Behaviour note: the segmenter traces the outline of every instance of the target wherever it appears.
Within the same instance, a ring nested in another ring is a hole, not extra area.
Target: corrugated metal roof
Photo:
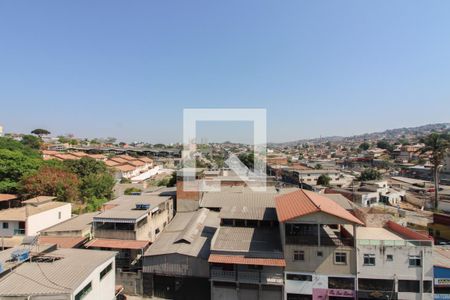
[[[54,232],[79,231],[83,230],[87,227],[90,227],[93,220],[94,216],[98,215],[101,212],[93,212],[91,213],[87,213],[79,215],[55,225],[46,229],[41,231],[41,234],[49,233]]]
[[[176,215],[156,240],[148,249],[145,254],[145,256],[155,256],[175,253],[179,254],[207,259],[210,253],[210,244],[216,230],[220,225],[219,213],[204,208],[194,212],[179,212]],[[189,230],[185,231],[190,226],[194,226],[201,229],[197,231],[194,236]],[[184,242],[180,237],[183,233],[189,235],[189,241]],[[199,214],[206,214],[206,218],[198,218]]]
[[[277,217],[275,208],[271,207],[258,207],[236,206],[229,207],[223,207],[220,212],[220,219],[233,219],[254,220],[259,220],[276,221]]]
[[[323,212],[335,216],[352,223],[363,225],[361,221],[342,207],[332,200],[326,197],[310,191],[303,190],[300,190],[276,197],[276,209],[279,222],[284,222],[296,218],[318,212]]]
[[[286,263],[284,259],[261,258],[253,258],[236,255],[227,255],[211,254],[209,258],[208,262],[213,263],[232,264],[249,265],[272,266],[285,267]]]
[[[132,249],[137,250],[146,248],[150,243],[150,241],[134,240],[130,240],[110,239],[93,239],[84,246],[87,248],[100,248],[123,249]]]
[[[268,228],[260,227],[256,228],[242,227],[220,227],[218,231],[216,232],[211,250],[220,252],[245,253],[247,257],[279,258],[283,258],[279,231],[278,228]]]
[[[82,244],[87,238],[83,237],[58,236],[40,236],[39,239],[39,244],[56,244],[58,248],[74,248]]]
[[[115,257],[118,252],[88,250],[80,249],[59,249],[46,255],[61,258],[51,262],[40,263],[34,262],[24,262],[13,271],[0,279],[0,296],[19,296],[42,295],[69,294],[73,293],[94,270],[100,265]]]

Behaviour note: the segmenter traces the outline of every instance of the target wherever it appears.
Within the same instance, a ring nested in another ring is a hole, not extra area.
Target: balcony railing
[[[317,246],[318,244],[318,237],[316,236],[286,236],[286,244],[297,245],[306,245]],[[354,245],[354,241],[353,238],[337,238],[325,237],[321,237],[320,240],[320,245],[323,246],[350,246],[350,247]]]
[[[228,271],[215,269],[211,269],[211,277],[213,280],[228,281],[233,282],[254,283],[258,283],[278,285],[283,285],[283,274],[279,273],[275,273],[255,271]]]
[[[14,229],[14,235],[25,235],[25,229]]]

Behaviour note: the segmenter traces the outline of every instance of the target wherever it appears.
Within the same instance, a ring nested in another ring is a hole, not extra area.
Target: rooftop
[[[148,211],[157,210],[159,205],[169,199],[170,199],[170,196],[146,195],[127,196],[125,195],[117,198],[104,204],[104,206],[110,208],[93,217],[94,218],[94,222],[99,221],[105,221],[105,219],[124,219],[135,222],[138,221],[148,215]],[[136,204],[148,204],[151,208],[144,210],[136,209]]]
[[[146,251],[145,256],[152,256],[176,253],[189,256],[198,257],[205,259],[209,256],[211,240],[220,223],[219,213],[204,208],[194,212],[178,212],[173,219],[156,240]]]
[[[5,201],[13,200],[18,198],[18,196],[13,194],[0,194],[0,202]]]
[[[45,211],[66,205],[70,205],[69,203],[52,201],[54,202],[43,203],[38,206],[28,205],[17,208],[11,208],[3,210],[0,210],[0,220],[5,221],[26,221],[27,217],[33,215],[38,214]]]
[[[80,249],[59,249],[45,255],[57,258],[52,262],[39,263],[37,262],[24,262],[13,271],[0,279],[0,296],[23,296],[38,295],[43,296],[47,295],[70,294],[74,292],[98,266],[106,262],[115,256],[117,252],[88,250]]]
[[[101,212],[93,212],[91,213],[87,213],[76,216],[41,231],[43,232],[40,233],[46,234],[44,233],[60,232],[75,231],[79,231],[83,230],[87,227],[91,226],[94,216],[98,215]]]
[[[340,218],[345,221],[355,224],[364,225],[361,221],[337,203],[323,195],[318,194],[310,191],[302,190],[297,190],[297,191],[276,197],[276,209],[279,222],[283,222],[311,214],[321,212]]]
[[[220,227],[216,233],[213,240],[213,244],[211,248],[212,251],[224,252],[224,251],[237,254],[244,253],[246,257],[273,258],[283,258],[283,256],[278,228],[264,228],[260,227],[256,228],[242,227]]]
[[[223,207],[220,211],[220,219],[233,219],[254,220],[258,220],[277,221],[277,217],[275,208],[271,207],[258,207],[236,206],[229,206]]]
[[[132,249],[136,250],[145,249],[150,243],[150,241],[136,240],[130,240],[110,239],[93,239],[84,246],[87,248],[94,248],[127,249]]]
[[[75,248],[75,247],[79,246],[85,242],[87,238],[79,236],[71,237],[73,236],[39,236],[39,245],[44,244],[53,244],[57,245],[58,248]]]

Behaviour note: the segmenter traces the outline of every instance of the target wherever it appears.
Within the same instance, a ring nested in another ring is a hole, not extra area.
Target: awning
[[[130,240],[110,239],[93,239],[93,240],[89,242],[84,246],[87,248],[102,248],[121,249],[125,249],[138,250],[146,248],[150,243],[150,241],[134,240]]]
[[[248,265],[272,266],[285,267],[286,263],[284,259],[262,258],[254,258],[246,257],[239,255],[228,255],[210,254],[208,262],[213,263],[231,264]]]

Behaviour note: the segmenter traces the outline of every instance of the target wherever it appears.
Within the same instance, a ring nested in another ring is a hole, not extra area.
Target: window
[[[312,277],[311,275],[293,274],[287,274],[286,277],[287,280],[304,281],[312,281]]]
[[[432,281],[423,281],[423,292],[426,293],[430,293],[434,292],[431,290],[433,289],[432,286]]]
[[[398,283],[398,291],[401,292],[406,292],[419,293],[420,291],[420,281],[416,280],[399,280]]]
[[[160,230],[158,227],[155,231],[155,235],[159,234]]]
[[[393,255],[392,254],[388,254],[386,257],[386,260],[389,261],[393,261]]]
[[[435,235],[436,233],[436,237],[440,237],[441,233],[440,234],[440,230],[436,230]]]
[[[395,281],[393,280],[379,279],[369,279],[361,278],[358,280],[359,290],[366,291],[386,291],[390,292],[394,290],[395,286]]]
[[[58,219],[61,219],[61,212],[58,212]]]
[[[112,267],[112,263],[111,263],[100,272],[100,280],[101,280],[111,271]]]
[[[347,278],[333,277],[329,277],[328,280],[328,288],[333,289],[347,289],[354,290],[355,288],[355,282],[354,278]]]
[[[323,257],[323,252],[321,251],[317,251],[317,256],[319,257]]]
[[[84,299],[87,294],[92,290],[92,282],[91,282],[87,284],[81,291],[76,294],[75,299],[75,300],[79,300]]]
[[[421,257],[418,255],[410,255],[409,258],[409,266],[412,267],[420,267],[421,265]]]
[[[364,254],[363,259],[363,264],[367,266],[375,266],[375,254]]]
[[[3,227],[2,225],[3,229],[8,229],[9,227],[9,223],[7,222],[3,222]]]
[[[343,252],[336,252],[335,255],[335,264],[347,264],[347,253]]]
[[[294,261],[304,261],[304,251],[295,250],[294,253]]]

